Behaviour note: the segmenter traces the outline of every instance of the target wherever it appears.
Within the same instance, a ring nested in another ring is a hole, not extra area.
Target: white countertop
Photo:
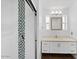
[[[78,41],[74,38],[65,36],[56,36],[58,37],[54,36],[43,36],[42,39],[42,41],[71,41],[75,42]]]

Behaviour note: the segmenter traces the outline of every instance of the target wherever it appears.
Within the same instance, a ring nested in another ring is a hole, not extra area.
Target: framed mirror
[[[50,18],[51,22],[51,30],[62,30],[62,17],[52,17]]]

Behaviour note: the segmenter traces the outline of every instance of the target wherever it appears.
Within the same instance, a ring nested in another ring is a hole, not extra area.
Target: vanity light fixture
[[[58,8],[53,8],[51,12],[51,14],[62,14],[62,12],[63,14],[62,9]]]

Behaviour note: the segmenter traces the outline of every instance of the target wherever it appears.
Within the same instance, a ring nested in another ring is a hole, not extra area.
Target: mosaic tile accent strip
[[[25,1],[23,0],[18,0],[18,59],[25,59]]]

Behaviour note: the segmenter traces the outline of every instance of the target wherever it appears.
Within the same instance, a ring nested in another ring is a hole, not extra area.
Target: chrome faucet
[[[56,36],[55,34],[55,38],[58,38],[57,34]]]

